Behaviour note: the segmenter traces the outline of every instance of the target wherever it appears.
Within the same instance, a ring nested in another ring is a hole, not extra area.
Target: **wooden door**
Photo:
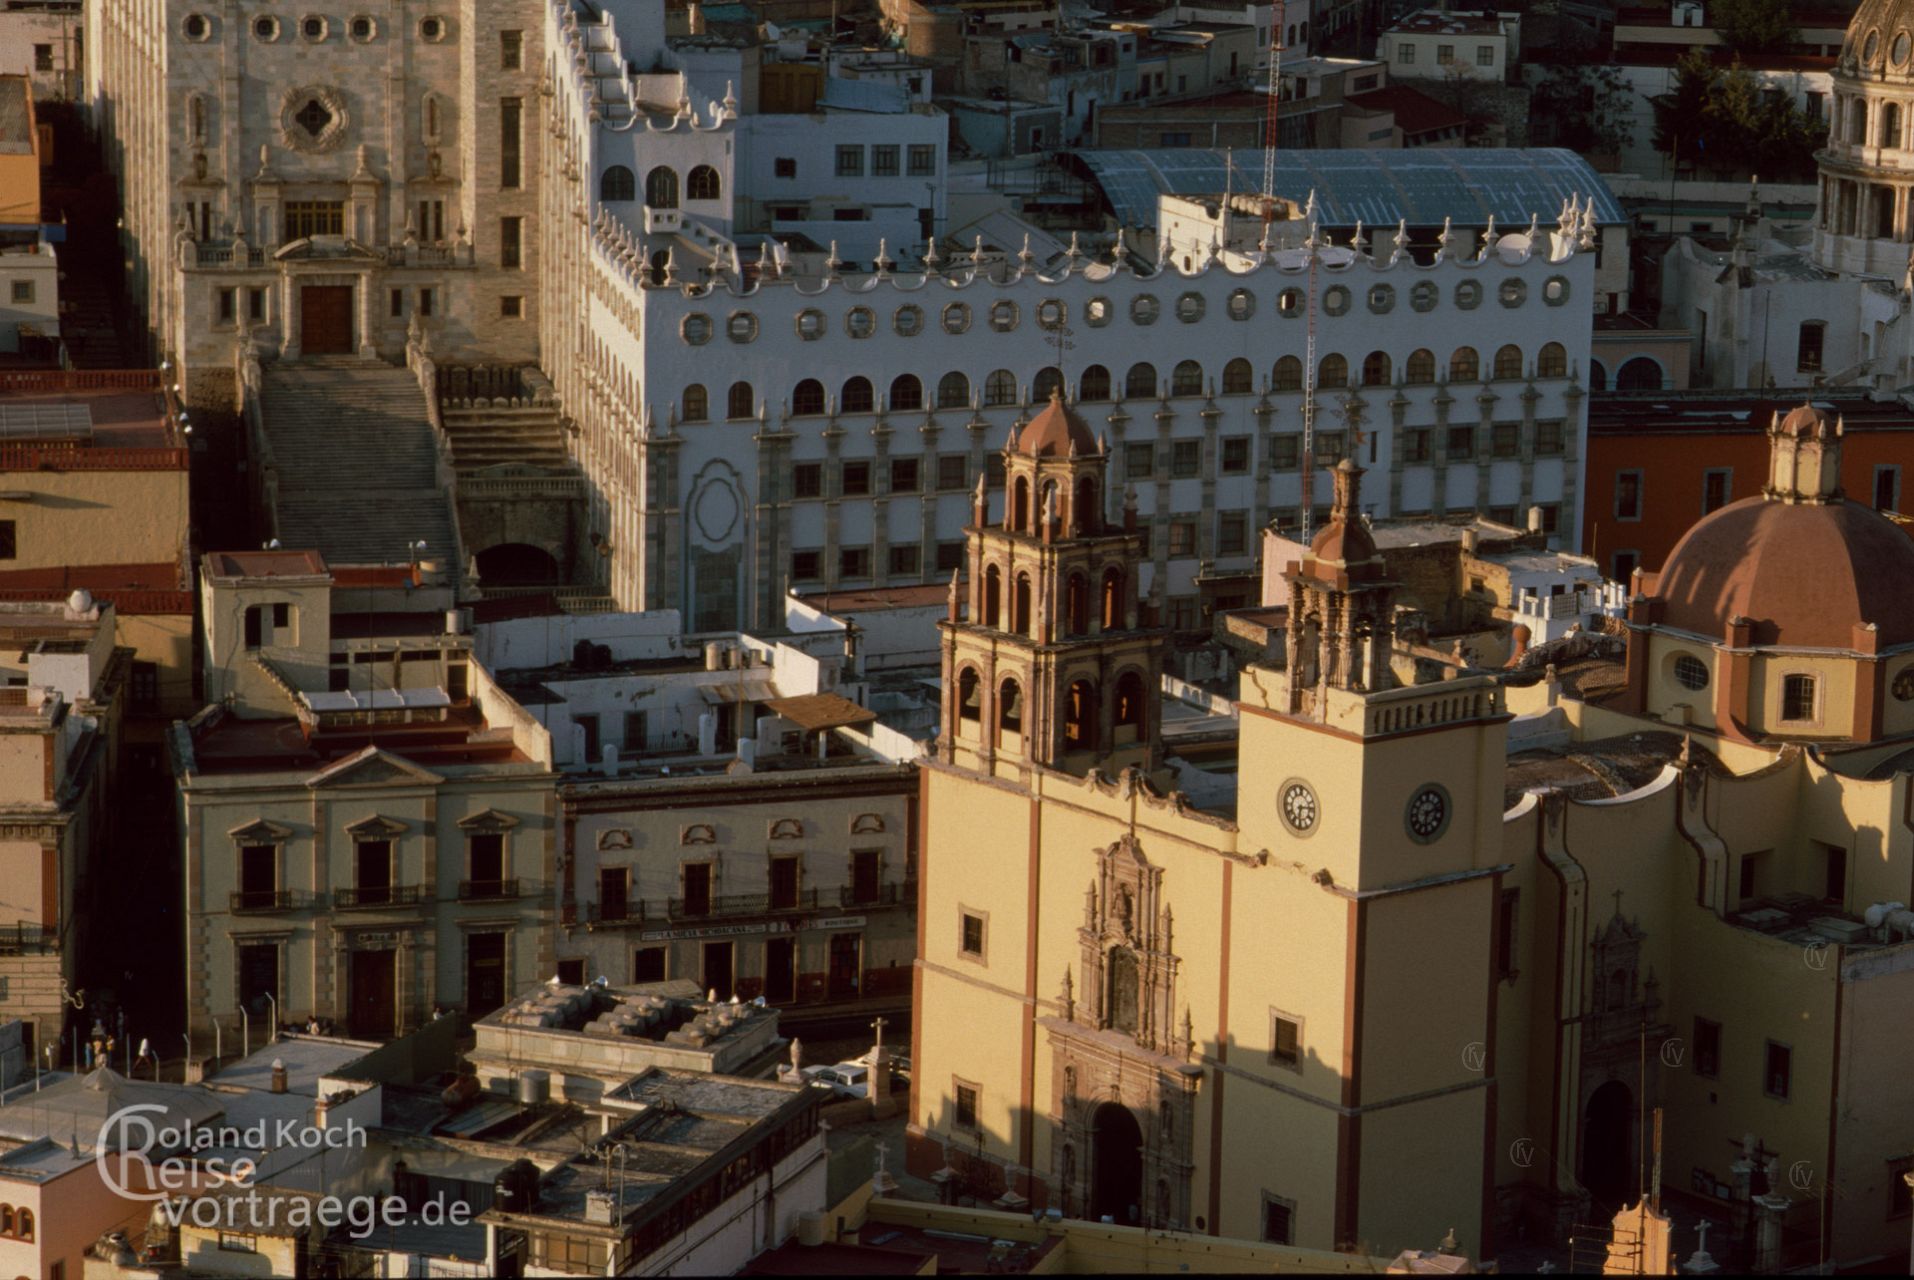
[[[354,351],[352,316],[354,291],[351,286],[308,286],[301,287],[301,349],[306,355],[350,354]]]
[[[363,950],[350,953],[350,1034],[355,1038],[384,1041],[395,1035],[396,989],[396,952],[389,950]]]
[[[730,941],[704,942],[702,950],[703,983],[708,993],[715,992],[715,999],[722,1001],[728,999],[732,993],[733,979],[733,945]]]
[[[768,1002],[781,1005],[793,1003],[795,999],[796,972],[794,939],[787,937],[775,937],[767,940],[765,952],[765,974],[764,995]]]
[[[831,936],[829,947],[828,995],[832,1000],[857,997],[861,972],[861,933],[839,933]]]

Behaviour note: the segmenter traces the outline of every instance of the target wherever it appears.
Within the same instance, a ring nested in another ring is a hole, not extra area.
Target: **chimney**
[[[270,1092],[276,1094],[285,1094],[288,1090],[288,1073],[282,1059],[273,1059],[271,1074]]]

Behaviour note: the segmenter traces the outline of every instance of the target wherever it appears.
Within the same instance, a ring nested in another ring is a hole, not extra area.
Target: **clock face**
[[[1431,784],[1418,790],[1411,798],[1407,807],[1405,820],[1410,835],[1419,842],[1428,842],[1437,838],[1446,826],[1450,811],[1449,796],[1441,787]]]
[[[1318,803],[1315,793],[1307,784],[1300,781],[1292,781],[1285,785],[1280,794],[1280,813],[1285,822],[1296,834],[1307,834],[1313,830],[1318,817]]]

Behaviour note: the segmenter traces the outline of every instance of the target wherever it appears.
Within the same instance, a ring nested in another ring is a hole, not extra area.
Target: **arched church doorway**
[[[1582,1144],[1582,1183],[1593,1196],[1604,1218],[1636,1197],[1638,1174],[1632,1163],[1632,1138],[1635,1122],[1633,1097],[1628,1087],[1620,1081],[1610,1081],[1597,1088],[1587,1105]]]
[[[1138,1220],[1142,1203],[1142,1136],[1138,1122],[1128,1108],[1117,1102],[1104,1102],[1092,1116],[1092,1179],[1090,1216],[1093,1221],[1108,1216],[1117,1224],[1129,1224]]]

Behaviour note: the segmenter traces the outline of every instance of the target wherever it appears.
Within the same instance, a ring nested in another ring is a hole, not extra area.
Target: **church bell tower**
[[[1162,633],[1138,626],[1137,568],[1145,559],[1132,499],[1126,502],[1122,527],[1111,527],[1103,517],[1108,454],[1082,419],[1056,395],[1020,433],[1014,427],[1005,448],[1005,492],[1000,522],[990,522],[988,485],[980,478],[967,537],[968,584],[953,575],[948,618],[942,624],[944,696],[939,758],[987,773],[1035,765],[1081,775],[1094,767],[1109,775],[1133,765],[1148,770],[1161,762],[1157,696],[1162,668]]]

